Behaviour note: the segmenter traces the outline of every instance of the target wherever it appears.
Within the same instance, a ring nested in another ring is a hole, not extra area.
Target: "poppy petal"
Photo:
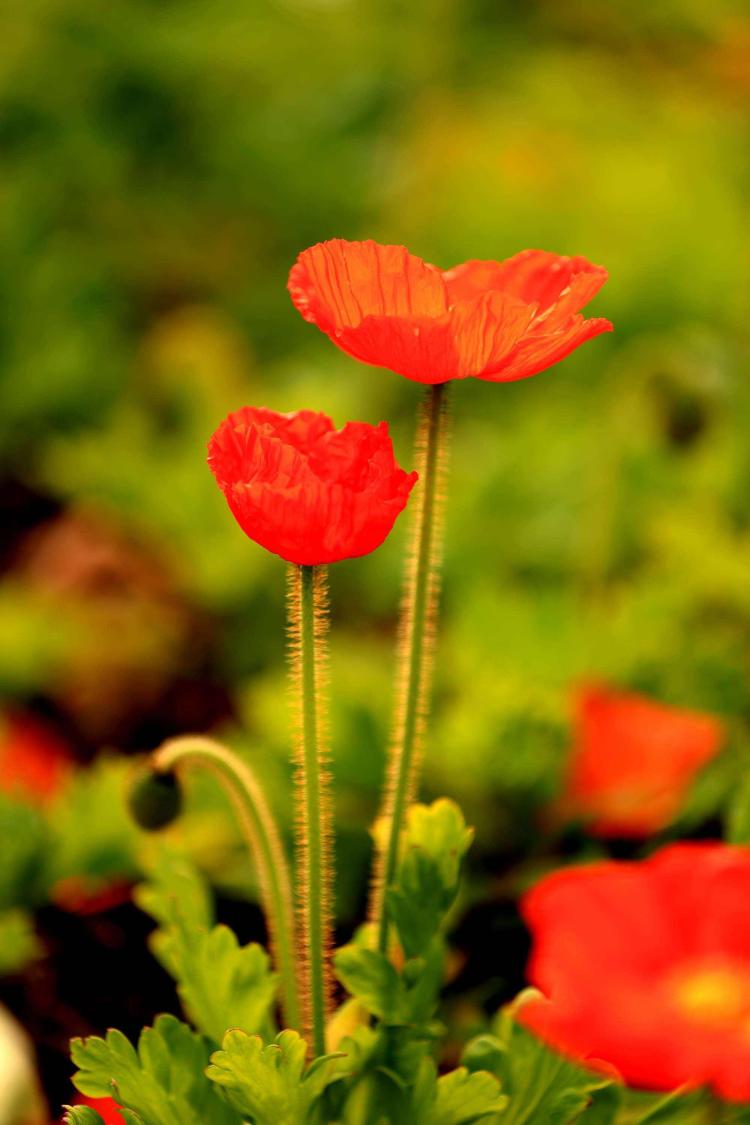
[[[483,372],[495,370],[512,352],[528,328],[533,315],[533,309],[517,299],[503,292],[489,291],[478,300],[458,302],[450,314],[452,334],[458,356],[457,377],[481,376]]]
[[[334,238],[302,252],[291,272],[288,286],[293,302],[303,316],[329,334],[359,325],[366,317],[386,317],[405,318],[438,317],[447,312],[447,294],[440,270],[408,252],[403,246],[381,245],[371,240],[354,242]]]
[[[567,306],[569,313],[578,312],[598,291],[607,279],[607,271],[580,256],[569,257],[534,249],[523,251],[501,262],[472,260],[445,272],[443,275],[451,302],[477,296],[490,289],[501,290],[537,308],[540,313],[551,308],[566,294],[571,294]]]
[[[386,368],[411,380],[425,384],[437,384],[458,376],[459,360],[448,313],[438,319],[421,318],[407,319],[384,316],[368,316],[356,326],[339,330],[332,337],[337,345],[354,358],[372,365]]]
[[[502,382],[519,380],[535,375],[562,360],[583,343],[603,333],[612,331],[613,327],[609,320],[602,318],[585,319],[578,315],[569,320],[563,328],[554,332],[538,332],[532,331],[524,337],[508,359],[484,372],[480,377],[490,381]]]

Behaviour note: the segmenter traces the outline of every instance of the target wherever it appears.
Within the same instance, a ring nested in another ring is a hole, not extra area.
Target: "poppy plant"
[[[576,701],[576,733],[563,802],[566,810],[586,819],[589,832],[600,837],[645,837],[666,827],[675,817],[695,775],[721,748],[723,732],[720,722],[712,716],[655,702],[642,696],[593,685],[581,688]]]
[[[291,271],[288,286],[293,302],[304,318],[325,332],[338,347],[360,361],[389,369],[419,383],[432,384],[470,377],[499,382],[514,381],[531,376],[562,360],[585,341],[613,328],[606,318],[585,319],[580,312],[607,280],[607,271],[579,256],[567,257],[540,250],[525,250],[502,262],[471,260],[444,272],[409,252],[404,247],[333,239],[303,251]]]
[[[382,819],[389,827],[386,844],[378,853],[369,914],[378,934],[378,949],[386,951],[388,943],[385,896],[395,877],[405,811],[416,788],[430,699],[442,551],[442,511],[447,471],[447,383],[471,377],[498,382],[516,381],[533,375],[561,360],[587,340],[613,327],[605,318],[584,319],[580,311],[607,280],[607,271],[581,257],[565,257],[538,250],[525,250],[502,262],[471,260],[444,272],[398,246],[333,239],[302,251],[290,273],[288,287],[293,302],[303,317],[323,331],[344,352],[363,362],[387,368],[428,387],[417,430],[416,453],[421,486],[413,520],[403,596],[395,680],[395,707]]]
[[[216,431],[209,444],[209,464],[237,522],[250,538],[288,561],[300,565],[319,565],[367,554],[383,542],[406,503],[417,474],[404,472],[396,462],[386,423],[375,426],[351,421],[338,431],[328,416],[307,409],[286,415],[262,408],[246,407],[229,415]]]
[[[406,503],[418,474],[405,472],[396,462],[386,422],[376,427],[352,421],[337,431],[327,415],[306,410],[284,415],[262,408],[246,407],[228,416],[210,440],[208,462],[238,523],[250,538],[290,562],[288,584],[289,648],[292,697],[296,702],[295,741],[298,875],[297,888],[299,924],[303,950],[300,976],[303,1028],[316,1056],[325,1050],[325,1024],[331,1008],[333,992],[330,966],[332,881],[331,818],[325,712],[327,605],[325,564],[370,553],[383,542]]]
[[[544,994],[519,1005],[518,1019],[547,1042],[579,1061],[598,1059],[612,1065],[631,1085],[654,1090],[707,1086],[730,1101],[750,1101],[750,850],[714,842],[675,844],[640,862],[604,862],[557,872],[540,881],[524,898],[521,911],[532,933],[533,945],[528,971],[530,982]]]

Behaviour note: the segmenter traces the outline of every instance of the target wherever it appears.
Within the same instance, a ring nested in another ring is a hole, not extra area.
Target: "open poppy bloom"
[[[239,525],[251,539],[288,561],[302,565],[318,565],[367,554],[383,542],[406,503],[417,476],[398,467],[385,421],[377,426],[351,421],[338,431],[328,416],[308,410],[283,415],[263,408],[246,407],[228,416],[209,442],[209,464]]]
[[[301,252],[287,283],[293,302],[305,319],[317,325],[339,348],[360,361],[387,368],[418,382],[432,384],[470,377],[493,381],[513,381],[531,376],[562,360],[586,340],[613,328],[606,318],[584,319],[580,311],[608,279],[606,270],[580,257],[566,257],[539,250],[525,250],[502,262],[471,260],[445,272],[409,253],[404,247],[333,239]]]
[[[723,733],[720,722],[709,715],[664,705],[635,694],[618,692],[599,686],[588,686],[579,692],[576,704],[576,734],[563,805],[576,815],[586,818],[589,831],[596,836],[641,838],[663,829],[674,819],[696,774],[721,748]]]
[[[75,764],[67,746],[51,729],[30,714],[12,713],[0,716],[0,790],[12,794],[17,793],[36,803],[42,804],[54,798],[72,774]]]
[[[632,1085],[660,1091],[705,1084],[730,1101],[750,1100],[750,850],[718,843],[673,844],[641,862],[606,862],[557,872],[543,879],[523,900],[522,913],[533,934],[533,948],[527,975],[544,996],[519,1006],[516,1018],[546,1041],[580,1062],[596,1057],[612,1065]]]

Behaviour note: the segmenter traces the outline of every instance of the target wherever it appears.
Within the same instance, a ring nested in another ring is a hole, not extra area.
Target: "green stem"
[[[276,824],[260,785],[248,765],[237,755],[214,740],[198,736],[186,736],[167,740],[151,757],[152,766],[159,772],[167,772],[183,764],[193,764],[201,766],[213,774],[225,790],[234,808],[244,836],[256,862],[263,908],[266,917],[273,960],[280,977],[282,1009],[286,1025],[294,1030],[301,1027],[300,1008],[295,967],[296,941],[291,884],[289,869]]]
[[[326,665],[325,635],[327,622],[326,571],[321,567],[291,566],[289,574],[289,593],[292,681],[298,720],[296,753],[298,818],[298,911],[302,941],[302,972],[301,980],[306,1035],[315,1057],[325,1053],[325,1028],[330,1006],[331,986],[330,968],[331,922],[330,900],[332,879],[331,839],[332,835],[324,716]]]
[[[386,787],[381,817],[388,833],[385,848],[379,850],[375,863],[370,918],[376,928],[378,949],[385,953],[388,945],[388,925],[385,904],[386,893],[396,876],[404,817],[415,792],[430,698],[442,547],[442,516],[447,437],[447,384],[436,384],[429,388],[421,411],[416,438],[417,467],[419,471],[419,502],[413,510],[412,536],[405,577],[400,625],[395,687],[396,705]]]

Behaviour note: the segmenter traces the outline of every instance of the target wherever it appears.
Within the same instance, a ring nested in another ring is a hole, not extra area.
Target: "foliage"
[[[263,948],[256,944],[240,946],[234,933],[225,925],[213,925],[210,893],[198,874],[184,861],[175,861],[164,855],[152,883],[139,888],[138,902],[161,924],[151,939],[154,951],[166,969],[175,978],[183,1006],[193,1025],[215,1043],[220,1044],[228,1027],[238,1028],[250,1033],[267,1032],[271,1025],[270,1010],[276,994],[276,976],[271,973],[269,957]]]
[[[240,1119],[222,1100],[204,1074],[210,1052],[204,1039],[172,1016],[165,1015],[157,1018],[153,1027],[144,1029],[139,1038],[136,1050],[119,1031],[111,1030],[104,1039],[96,1037],[71,1042],[72,1059],[78,1068],[73,1080],[79,1091],[92,1097],[112,1097],[135,1115],[134,1120],[145,1125],[204,1125],[209,1122],[219,1125],[239,1125]]]
[[[336,1057],[321,1056],[305,1068],[307,1046],[297,1033],[289,1030],[281,1032],[272,1043],[264,1046],[261,1039],[233,1029],[224,1038],[221,1050],[213,1053],[207,1073],[209,1078],[227,1092],[230,1101],[241,1113],[251,1116],[255,1125],[297,1125],[309,1120],[312,1110],[328,1085],[337,1079]]]

